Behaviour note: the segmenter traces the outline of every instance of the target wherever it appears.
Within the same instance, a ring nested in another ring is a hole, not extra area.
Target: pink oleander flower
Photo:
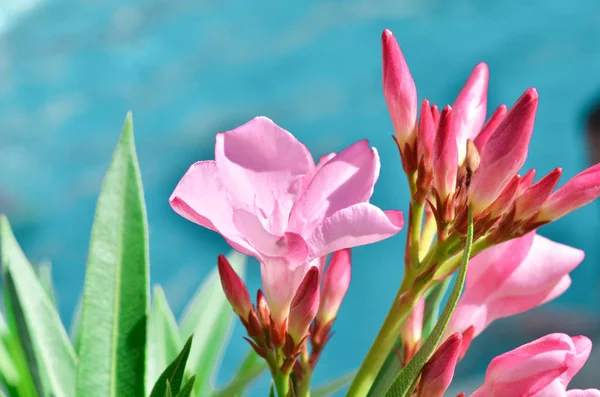
[[[447,389],[450,385],[454,376],[454,372],[459,356],[461,350],[462,334],[456,333],[447,338],[445,342],[440,345],[423,368],[421,374],[420,385],[418,390],[417,397],[443,397]]]
[[[279,326],[284,326],[289,313],[292,298],[309,268],[319,263],[319,258],[337,250],[376,242],[396,234],[404,225],[401,211],[383,211],[368,202],[379,175],[380,162],[376,151],[364,140],[355,143],[339,153],[325,156],[316,164],[307,148],[292,135],[265,117],[258,117],[239,127],[216,136],[215,160],[200,161],[192,165],[178,184],[170,198],[170,204],[176,212],[191,221],[221,234],[232,247],[243,254],[254,256],[260,261],[263,286],[273,320]]]
[[[524,312],[558,297],[570,286],[571,280],[568,274],[583,261],[584,255],[583,251],[557,243],[531,232],[526,235],[489,248],[474,257],[469,263],[465,288],[462,296],[448,326],[447,335],[457,332],[465,332],[469,327],[473,327],[473,335],[462,342],[466,350],[471,338],[480,334],[492,321]]]
[[[568,335],[556,333],[548,335],[494,358],[489,364],[483,385],[469,397],[504,397],[508,396],[523,397],[598,397],[600,393],[597,389],[581,390],[566,390],[569,383],[574,376],[584,365],[591,351],[592,345],[591,341],[584,336],[569,337]]]

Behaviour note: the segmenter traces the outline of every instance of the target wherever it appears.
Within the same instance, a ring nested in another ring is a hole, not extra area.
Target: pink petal
[[[236,250],[248,255],[256,255],[256,253],[242,238],[232,222],[233,210],[226,191],[222,183],[215,161],[201,161],[193,164],[184,175],[176,187],[169,200],[171,206],[178,214],[191,221],[223,235]]]
[[[529,187],[520,195],[516,201],[516,220],[526,219],[540,209],[543,204],[549,197],[556,186],[562,174],[562,168],[556,168],[534,184]]]
[[[514,239],[483,251],[472,260],[468,272],[465,290],[451,319],[447,332],[461,332],[470,326],[474,326],[476,337],[494,320],[524,312],[553,299],[564,292],[570,283],[568,275],[583,259],[583,251],[564,245],[553,242],[532,232],[520,238]]]
[[[600,390],[597,389],[575,390],[576,389],[567,391],[567,397],[600,397]]]
[[[525,162],[527,155],[529,143],[533,129],[538,100],[538,95],[536,89],[529,89],[522,95],[490,137],[481,154],[481,163],[473,179],[470,189],[470,196],[474,214],[480,214],[490,203],[494,201]]]
[[[398,211],[383,211],[370,203],[359,203],[339,211],[325,219],[306,240],[309,250],[309,258],[319,257],[339,250],[377,242],[395,235],[402,229],[404,222],[402,213]]]
[[[300,235],[292,233],[286,233],[282,236],[273,235],[265,229],[258,218],[253,214],[245,210],[238,209],[234,211],[233,218],[233,223],[251,246],[264,257],[279,257],[284,258],[289,265],[296,266],[303,264],[306,260],[308,252],[306,244]]]
[[[288,326],[288,331],[294,341],[297,343],[303,339],[308,334],[309,328],[315,317],[319,308],[320,296],[320,290],[319,286],[320,276],[319,271],[317,267],[311,267],[306,274],[303,280],[299,286],[291,302]]]
[[[383,65],[383,84],[384,94],[398,141],[402,144],[411,140],[414,135],[417,116],[417,93],[415,84],[403,55],[398,44],[391,31],[386,29],[382,35]]]
[[[313,173],[315,166],[311,155],[307,148],[291,134],[266,117],[258,117],[235,129],[216,136],[215,159],[219,169],[223,184],[226,185],[234,208],[242,208],[254,213],[262,212],[264,218],[270,219],[277,210],[275,216],[286,220],[297,194],[301,191],[303,177]],[[280,225],[279,231],[285,230],[286,225]]]
[[[422,157],[427,165],[431,164],[434,143],[437,127],[434,121],[429,102],[426,98],[422,104],[419,121],[417,150],[418,151],[419,162]]]
[[[325,163],[315,175],[304,193],[298,199],[291,212],[289,230],[304,235],[311,232],[317,224],[327,217],[342,209],[358,203],[365,202],[369,200],[373,192],[374,185],[379,175],[380,162],[376,150],[370,147],[367,140],[362,140],[353,144]]]
[[[466,154],[466,145],[467,139],[475,139],[484,124],[486,116],[487,96],[489,76],[489,71],[488,66],[484,63],[480,63],[474,68],[465,85],[457,97],[453,105],[454,113],[454,120],[458,151],[458,157],[459,163],[462,163]]]

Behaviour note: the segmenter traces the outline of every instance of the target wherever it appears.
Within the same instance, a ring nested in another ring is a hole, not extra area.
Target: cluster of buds
[[[247,331],[246,339],[259,356],[266,360],[274,374],[279,372],[286,374],[294,371],[297,381],[301,380],[305,372],[314,370],[321,353],[332,334],[331,328],[349,286],[351,277],[351,264],[350,249],[335,251],[325,271],[325,257],[319,259],[317,264],[309,268],[294,295],[287,318],[281,324],[273,320],[267,299],[261,290],[257,290],[256,306],[252,305],[246,285],[231,266],[225,256],[218,256],[218,270],[225,295]],[[309,342],[311,346],[310,352],[308,348]]]
[[[489,73],[487,65],[482,62],[476,66],[452,106],[445,106],[441,112],[425,98],[417,115],[418,100],[414,81],[398,44],[390,31],[385,30],[382,37],[383,51],[383,81],[384,93],[395,131],[395,139],[401,155],[403,167],[408,177],[411,194],[411,228],[421,228],[421,218],[414,216],[415,207],[424,207],[431,223],[435,223],[438,242],[465,236],[467,230],[468,208],[472,209],[474,220],[474,241],[484,237],[490,245],[521,236],[592,201],[600,195],[600,165],[596,165],[577,175],[558,190],[554,190],[563,171],[558,167],[534,184],[535,170],[531,170],[522,176],[518,174],[526,159],[538,104],[538,94],[534,88],[527,89],[509,110],[505,105],[498,106],[486,123],[487,96]]]

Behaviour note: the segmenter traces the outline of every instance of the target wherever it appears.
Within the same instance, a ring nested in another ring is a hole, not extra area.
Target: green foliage
[[[447,303],[437,323],[423,345],[415,355],[409,362],[400,372],[398,376],[387,392],[385,397],[409,397],[412,393],[419,377],[422,369],[434,352],[446,329],[452,315],[457,305],[465,283],[468,264],[473,242],[473,218],[471,209],[469,209],[468,224],[468,228],[463,258],[461,265],[452,290]]]
[[[147,221],[140,174],[134,145],[131,115],[128,115],[100,192],[92,232],[83,295],[75,313],[68,337],[55,306],[55,296],[49,263],[43,263],[34,269],[18,245],[6,217],[0,215],[0,255],[2,266],[4,304],[0,319],[0,397],[31,397],[112,396],[141,397],[151,395],[181,397],[219,395],[222,391],[233,390],[241,394],[265,369],[265,364],[251,350],[228,385],[218,391],[213,390],[212,381],[218,369],[221,355],[228,342],[234,314],[223,294],[217,272],[213,272],[199,289],[178,326],[161,288],[155,286],[152,305],[149,309],[149,266]],[[241,277],[245,272],[245,257],[234,252],[228,258]],[[163,393],[153,391],[154,383]],[[182,336],[189,342],[182,346]],[[191,334],[197,335],[192,345]]]

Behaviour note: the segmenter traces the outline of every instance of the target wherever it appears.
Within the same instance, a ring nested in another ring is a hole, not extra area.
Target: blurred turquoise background
[[[389,27],[399,40],[416,81],[419,95],[441,105],[451,103],[476,62],[487,61],[491,70],[489,101],[491,109],[502,103],[512,104],[525,89],[534,85],[540,93],[540,106],[527,167],[537,167],[539,176],[561,165],[565,180],[587,166],[582,112],[600,88],[600,3],[596,0],[554,0],[486,2],[471,0],[365,0],[288,2],[207,0],[103,0],[0,0],[0,211],[8,213],[20,242],[31,260],[51,259],[63,318],[69,322],[81,290],[95,200],[126,112],[133,110],[138,151],[144,181],[150,227],[152,282],[162,284],[177,314],[203,278],[216,265],[216,256],[228,250],[219,236],[185,221],[170,209],[167,200],[178,180],[193,161],[212,158],[215,132],[232,129],[257,115],[267,115],[307,144],[316,157],[366,137],[378,148],[384,167],[372,201],[386,209],[407,209],[408,197],[381,88],[380,31]],[[586,250],[586,260],[573,274],[573,286],[564,296],[531,314],[497,322],[473,345],[458,374],[483,373],[491,357],[554,330],[599,337],[600,277],[598,205],[591,205],[541,230],[546,237]],[[356,368],[369,347],[401,280],[404,233],[380,244],[354,249],[354,280],[335,327],[337,332],[321,359],[315,379],[316,383]],[[230,350],[226,354],[221,380],[226,380],[247,347],[237,326]],[[250,266],[249,288],[254,291],[259,285],[258,265]],[[582,378],[583,386],[599,386]],[[266,382],[254,392],[261,395]]]

